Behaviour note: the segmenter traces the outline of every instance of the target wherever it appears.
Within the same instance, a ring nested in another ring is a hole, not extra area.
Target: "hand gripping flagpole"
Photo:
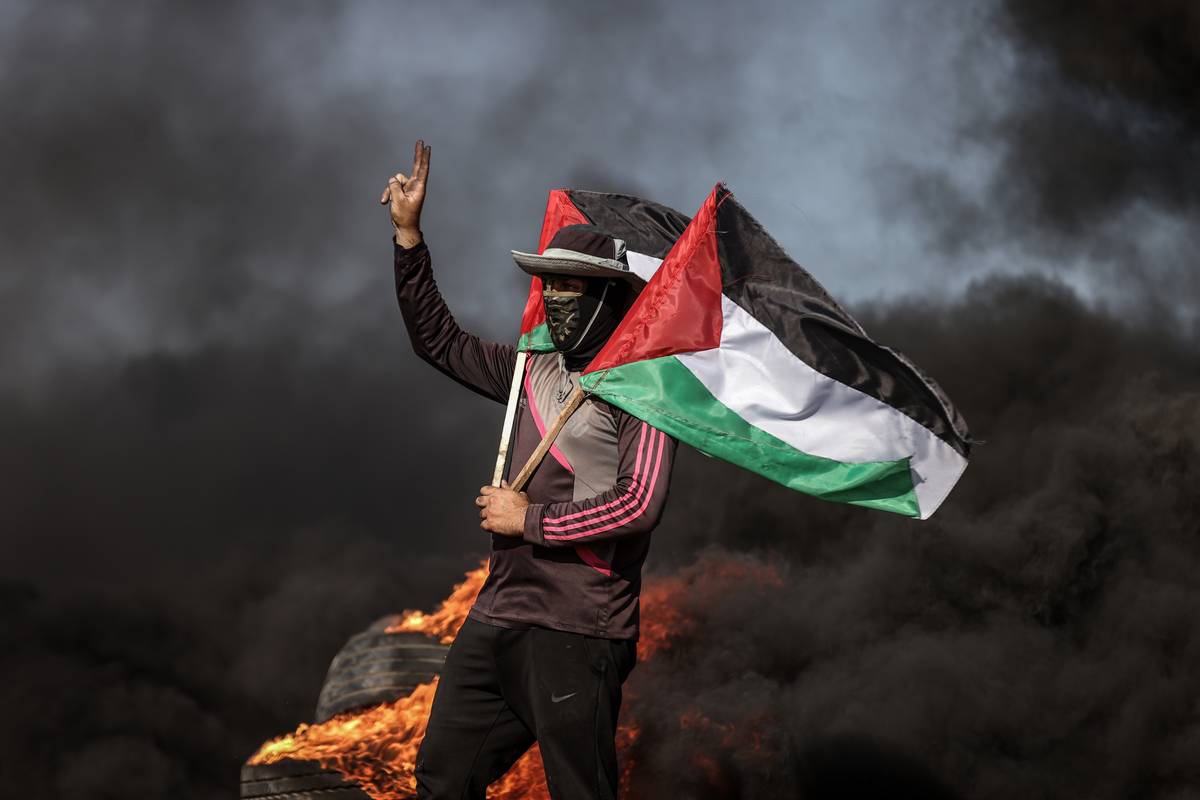
[[[528,351],[518,351],[504,419],[492,483],[492,487],[500,487],[509,447],[521,385],[523,381]]]

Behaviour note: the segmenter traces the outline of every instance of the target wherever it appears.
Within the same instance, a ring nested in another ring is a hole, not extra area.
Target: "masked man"
[[[618,774],[614,740],[622,685],[636,662],[641,568],[667,496],[676,440],[608,403],[590,396],[572,415],[528,483],[527,493],[484,486],[477,500],[483,529],[493,534],[489,575],[448,654],[415,767],[419,798],[484,798],[487,785],[501,776],[536,741],[540,748],[551,795],[555,800],[616,797]],[[579,373],[599,351],[644,283],[627,266],[624,242],[593,225],[573,225],[559,231],[542,254],[512,253],[522,270],[541,277],[548,328],[558,352],[530,355],[523,380],[510,463],[523,465],[578,384]],[[515,369],[515,347],[481,340],[461,330],[439,295],[419,225],[431,150],[417,141],[411,178],[399,173],[391,178],[380,202],[389,203],[394,229],[396,294],[416,354],[459,383],[499,403],[506,403]]]

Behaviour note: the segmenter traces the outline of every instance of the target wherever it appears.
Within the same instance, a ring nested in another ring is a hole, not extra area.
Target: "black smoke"
[[[1084,305],[1063,285],[1038,277],[982,280],[953,304],[901,303],[860,311],[859,318],[875,336],[896,344],[939,377],[984,439],[950,501],[924,524],[791,497],[737,471],[688,461],[673,485],[705,487],[674,497],[666,538],[691,539],[701,559],[686,567],[685,615],[698,621],[676,646],[636,669],[630,683],[645,733],[637,748],[639,792],[655,797],[687,774],[683,796],[839,796],[876,774],[894,775],[894,786],[926,785],[967,797],[1056,796],[1172,796],[1196,785],[1200,727],[1192,699],[1200,689],[1200,646],[1195,625],[1200,590],[1190,576],[1199,563],[1200,373],[1193,344],[1166,326],[1134,327]],[[751,568],[742,580],[720,577],[719,566],[742,559]],[[698,712],[712,724],[681,730],[680,717]],[[760,579],[763,567],[782,570],[781,586]],[[699,753],[717,764],[704,770]]]
[[[523,283],[501,254],[532,242],[545,186],[566,185],[637,192],[685,210],[742,158],[742,137],[775,118],[713,112],[714,98],[742,96],[763,31],[806,24],[805,13],[770,8],[777,23],[732,31],[719,5],[684,19],[668,4],[631,4],[620,13],[511,6],[476,21],[527,34],[543,68],[488,60],[486,35],[450,55],[439,44],[473,34],[432,14],[371,5],[374,39],[344,7],[325,4],[15,4],[0,13],[0,154],[6,190],[0,197],[0,387],[0,796],[217,798],[233,794],[240,763],[263,741],[311,717],[328,659],[365,622],[406,607],[432,607],[485,550],[469,500],[488,475],[501,410],[459,390],[410,355],[391,294],[387,227],[374,198],[417,134],[434,143],[434,181],[425,220],[440,280],[466,326],[510,338]],[[1043,276],[980,277],[961,298],[886,301],[853,309],[873,336],[906,352],[945,387],[985,445],[938,516],[921,524],[805,498],[685,450],[653,555],[653,570],[693,581],[687,611],[698,623],[672,650],[638,667],[629,684],[646,731],[636,752],[639,797],[830,796],[854,787],[924,796],[1173,796],[1195,787],[1200,730],[1194,707],[1200,652],[1195,635],[1200,390],[1193,322],[1176,310],[1195,288],[1195,14],[1186,3],[998,5],[983,34],[1016,53],[1020,95],[972,105],[962,137],[992,153],[1003,169],[977,196],[935,171],[901,183],[913,223],[965,264],[992,246],[1052,262],[1082,260],[1126,302],[1106,308]],[[724,594],[704,588],[714,564],[733,561],[776,569],[784,584],[726,583]],[[675,160],[700,164],[686,180],[644,165]],[[367,47],[395,48],[391,61],[352,60]],[[756,732],[756,747],[727,737],[730,724]],[[681,735],[681,714],[704,717]],[[786,97],[781,119],[803,118]]]
[[[1198,144],[1200,125],[1200,10],[1192,3],[1164,0],[1132,5],[1081,0],[1049,5],[1026,0],[1006,1],[999,23],[1009,30],[1025,67],[1027,100],[1002,117],[1001,133],[1011,145],[1004,159],[1004,171],[1013,182],[1013,202],[1020,198],[1032,201],[1023,221],[1077,236],[1100,221],[1118,216],[1128,206],[1142,200],[1172,212],[1187,213],[1200,202]]]
[[[671,650],[640,666],[629,684],[645,734],[636,752],[638,796],[655,796],[688,767],[691,797],[742,796],[836,783],[844,769],[894,771],[978,798],[1044,791],[1100,797],[1168,794],[1195,781],[1197,730],[1191,700],[1200,688],[1200,648],[1194,634],[1200,458],[1200,376],[1193,345],[1168,327],[1136,327],[1083,304],[1061,284],[1033,277],[980,281],[960,301],[897,303],[858,311],[871,333],[899,346],[940,379],[987,441],[947,504],[925,524],[804,498],[694,453],[680,462],[666,519],[656,536],[657,572],[697,574],[684,608],[697,623]],[[338,387],[255,432],[255,413],[238,426],[269,463],[225,467],[248,470],[225,487],[220,466],[227,443],[212,441],[217,423],[239,418],[221,403],[171,403],[155,412],[164,385],[132,370],[115,387],[129,413],[81,424],[75,402],[25,412],[25,456],[33,461],[35,446],[100,454],[71,468],[27,464],[77,490],[58,505],[49,490],[31,498],[24,520],[50,534],[62,527],[89,544],[89,572],[64,574],[52,590],[10,576],[4,584],[6,763],[52,775],[63,796],[104,796],[110,785],[134,786],[146,796],[218,796],[256,744],[310,716],[328,658],[364,621],[409,605],[432,606],[470,561],[472,523],[465,508],[456,533],[386,502],[410,491],[402,435],[339,416],[347,395],[373,421],[371,381],[358,386],[332,365],[310,365],[305,382]],[[706,569],[744,558],[781,572],[783,585],[706,582]],[[304,465],[313,458],[381,506],[334,515],[351,497],[320,497],[326,476]],[[135,552],[105,522],[120,510],[132,542],[157,532],[178,546]],[[726,743],[720,725],[754,727],[768,758]],[[426,535],[458,536],[461,556],[427,555],[418,543]],[[714,722],[679,740],[679,717],[695,710]],[[200,489],[177,485],[170,464],[193,477],[215,471]],[[128,460],[105,475],[103,454],[125,451]],[[712,753],[715,772],[695,769],[696,752]],[[96,393],[104,381],[76,386],[79,398]],[[250,398],[272,394],[244,376]],[[340,445],[355,451],[357,461],[341,463]],[[237,523],[232,543],[220,509]],[[373,472],[400,471],[373,484]],[[28,556],[52,561],[52,548]],[[176,424],[198,433],[170,435]]]
[[[894,184],[885,178],[881,194],[886,212],[929,226],[931,244],[945,251],[957,268],[969,271],[988,251],[1006,251],[1011,261],[1037,263],[1051,270],[1084,271],[1083,281],[1093,293],[1127,302],[1126,313],[1188,312],[1192,316],[1200,294],[1196,255],[1199,240],[1194,222],[1200,200],[1200,10],[1187,0],[1161,0],[1132,4],[1094,0],[1041,3],[1034,0],[1004,0],[995,5],[968,44],[959,96],[951,98],[965,109],[957,131],[959,148],[985,152],[991,165],[980,183],[943,166],[905,167],[891,163],[881,174],[904,176]]]

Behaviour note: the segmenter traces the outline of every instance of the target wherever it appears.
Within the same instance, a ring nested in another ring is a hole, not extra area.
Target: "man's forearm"
[[[419,228],[402,228],[394,226],[394,241],[402,247],[409,249],[413,248],[423,240],[422,234]]]
[[[462,384],[497,402],[506,402],[515,364],[516,352],[513,346],[481,341],[478,337],[461,330],[447,307],[434,281],[428,247],[420,238],[420,229],[406,229],[414,232],[418,240],[410,246],[405,246],[401,239],[401,229],[397,228],[394,237],[396,295],[415,352],[424,360]],[[411,241],[410,235],[405,234],[404,241]]]
[[[624,414],[626,424],[622,426],[621,473],[614,487],[588,499],[545,504],[531,503],[525,510],[522,538],[531,544],[553,547],[564,547],[644,534],[655,528],[665,506],[677,441],[638,419]],[[630,435],[636,430],[639,436]]]

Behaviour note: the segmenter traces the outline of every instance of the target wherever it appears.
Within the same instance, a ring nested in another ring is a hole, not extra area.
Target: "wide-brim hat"
[[[589,224],[574,224],[559,229],[541,254],[527,253],[515,250],[511,251],[516,264],[527,273],[537,276],[552,274],[585,277],[609,277],[622,278],[641,288],[646,281],[631,270],[627,260],[625,242],[597,226]]]

